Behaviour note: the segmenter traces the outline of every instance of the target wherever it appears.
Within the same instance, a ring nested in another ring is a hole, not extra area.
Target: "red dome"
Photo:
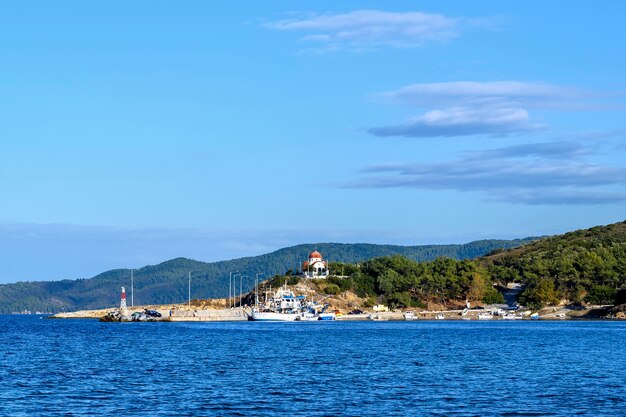
[[[322,258],[321,252],[320,254],[318,251],[316,251],[312,252],[309,256],[309,259],[316,258]]]

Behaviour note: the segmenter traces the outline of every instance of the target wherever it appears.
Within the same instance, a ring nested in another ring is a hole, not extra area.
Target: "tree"
[[[544,307],[547,305],[555,305],[559,303],[560,299],[559,295],[554,286],[554,282],[546,278],[540,278],[533,286],[528,286],[520,296],[520,301],[522,304],[534,309],[539,309]]]

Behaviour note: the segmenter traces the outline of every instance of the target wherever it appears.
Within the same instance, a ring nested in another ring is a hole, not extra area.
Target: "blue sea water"
[[[114,415],[135,416],[386,416],[626,416],[626,323],[591,321],[548,322],[419,321],[415,322],[197,323],[102,323],[92,320],[53,320],[31,316],[0,316],[0,416]]]

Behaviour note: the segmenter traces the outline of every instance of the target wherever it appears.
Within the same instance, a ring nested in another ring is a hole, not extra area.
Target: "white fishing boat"
[[[370,314],[368,317],[369,320],[378,321],[386,321],[389,319],[386,317],[382,316],[378,314]]]
[[[439,320],[444,320],[445,318],[446,317],[442,314],[438,314],[437,316],[436,314],[436,319]]]
[[[489,320],[494,318],[493,314],[489,313],[479,313],[478,316],[478,320]]]
[[[299,314],[295,313],[275,312],[277,311],[263,310],[265,311],[252,311],[252,320],[257,321],[265,321],[284,322],[288,322],[295,321],[299,318]]]
[[[410,311],[403,313],[404,320],[408,321],[417,320],[418,320],[419,316],[414,312]]]
[[[278,290],[270,297],[266,296],[265,302],[259,305],[257,299],[257,306],[253,309],[251,317],[253,321],[269,321],[290,322],[302,319],[302,310],[305,306],[305,296],[295,296],[291,290],[284,286]]]

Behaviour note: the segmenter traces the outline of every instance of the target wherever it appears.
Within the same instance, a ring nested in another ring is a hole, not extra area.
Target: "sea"
[[[176,323],[103,323],[87,319],[61,320],[32,315],[26,316],[0,316],[0,416],[85,416],[104,415],[127,416],[626,416],[626,322],[612,321],[509,321],[321,322],[283,323],[238,322]]]

